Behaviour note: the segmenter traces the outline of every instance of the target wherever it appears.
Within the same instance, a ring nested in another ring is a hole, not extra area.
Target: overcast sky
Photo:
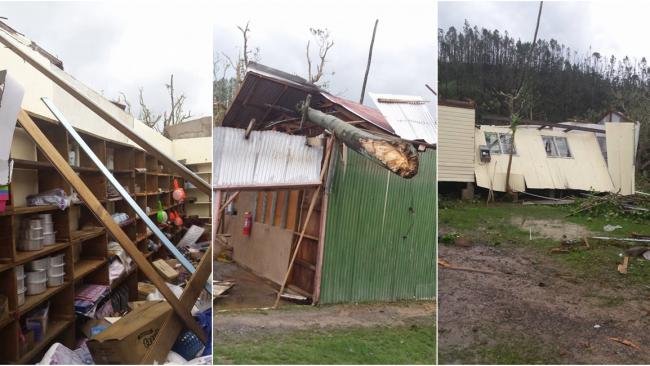
[[[374,20],[379,18],[371,69],[366,92],[419,95],[435,102],[434,95],[425,88],[425,83],[435,87],[437,63],[436,14],[435,2],[431,0],[417,1],[381,1],[365,2],[331,0],[326,2],[261,0],[228,2],[215,14],[214,39],[215,54],[225,53],[235,59],[242,42],[241,34],[236,27],[250,21],[250,44],[260,49],[260,63],[307,78],[307,67],[305,49],[307,41],[311,39],[309,28],[328,28],[335,43],[328,56],[325,72],[335,72],[334,76],[328,76],[330,93],[359,102]],[[373,105],[367,95],[363,104]]]
[[[176,92],[184,92],[187,98],[186,107],[196,116],[211,115],[212,111],[212,38],[209,14],[202,9],[200,4],[187,2],[177,3],[167,3],[138,1],[122,2],[113,1],[109,3],[103,2],[84,3],[76,2],[0,2],[0,17],[8,18],[5,22],[62,60],[66,71],[89,86],[111,99],[117,98],[119,92],[124,92],[134,108],[138,105],[138,88],[143,86],[145,100],[148,106],[158,112],[169,109],[169,98],[165,85],[173,72]]]
[[[645,30],[650,10],[650,4],[641,2],[623,2],[619,1],[599,2],[564,2],[544,1],[538,37],[545,39],[553,38],[577,51],[582,55],[589,55],[591,45],[591,52],[599,52],[604,56],[615,55],[619,60],[626,56],[637,59],[650,56],[650,47]],[[450,26],[461,28],[466,18],[471,25],[481,28],[507,30],[509,34],[527,41],[532,41],[539,2],[439,2],[439,27],[446,31]]]

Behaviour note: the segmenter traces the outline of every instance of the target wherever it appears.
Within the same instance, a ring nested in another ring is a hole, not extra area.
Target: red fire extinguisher
[[[246,236],[250,236],[250,234],[252,226],[252,216],[251,212],[245,212],[244,214],[244,218],[243,235]]]

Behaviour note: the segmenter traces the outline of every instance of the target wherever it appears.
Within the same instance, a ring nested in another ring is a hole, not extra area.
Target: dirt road
[[[215,313],[214,319],[215,337],[215,343],[224,342],[240,339],[246,339],[290,332],[297,330],[316,329],[327,329],[353,327],[392,326],[399,326],[416,324],[431,325],[435,318],[435,302],[405,302],[403,303],[344,305],[323,306],[317,307],[307,305],[303,306],[292,305],[277,310],[233,311]]]
[[[477,243],[468,247],[439,245],[439,256],[455,265],[498,272],[502,274],[489,274],[439,269],[439,363],[463,363],[510,362],[539,363],[650,364],[650,302],[647,289],[632,289],[614,285],[606,285],[574,274],[569,266],[559,262],[549,255],[511,244],[493,247]],[[612,341],[607,337],[614,337],[630,340],[641,348],[637,349]]]

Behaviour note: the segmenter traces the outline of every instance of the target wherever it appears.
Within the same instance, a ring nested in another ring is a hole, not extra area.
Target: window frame
[[[574,159],[573,155],[571,151],[567,137],[561,136],[541,135],[543,145],[545,153],[548,158],[557,158]],[[558,146],[557,140],[562,139],[566,148],[567,155],[566,156],[562,154]],[[550,141],[552,144],[552,150],[550,153],[546,148],[547,141]]]
[[[503,139],[508,138],[512,147],[513,151],[513,155],[517,156],[517,151],[516,144],[513,142],[512,133],[508,133],[491,131],[484,131],[484,137],[491,154],[509,155],[509,152],[506,145]],[[496,136],[496,141],[491,142],[487,135]]]

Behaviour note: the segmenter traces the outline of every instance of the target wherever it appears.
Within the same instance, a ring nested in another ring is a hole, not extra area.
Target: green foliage
[[[436,330],[433,323],[429,326],[370,327],[335,329],[304,330],[277,335],[271,335],[225,343],[216,343],[214,347],[214,364],[232,363],[237,364],[435,364]]]
[[[442,243],[449,244],[453,244],[457,238],[458,239],[461,235],[459,233],[455,232],[449,232],[451,233],[444,234],[440,239]]]

